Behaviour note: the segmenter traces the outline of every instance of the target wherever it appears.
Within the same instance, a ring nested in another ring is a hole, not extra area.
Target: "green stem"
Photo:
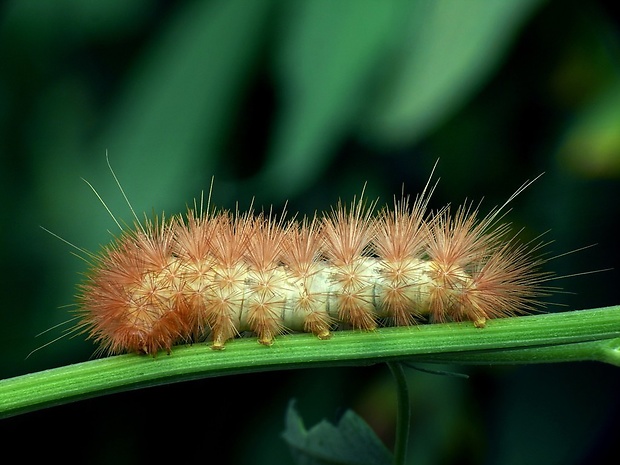
[[[595,360],[620,366],[620,305],[606,308],[491,320],[484,329],[475,328],[471,323],[457,323],[422,325],[411,327],[382,328],[371,332],[349,331],[336,332],[330,340],[320,340],[309,334],[295,334],[278,337],[272,347],[259,346],[253,338],[241,339],[229,342],[224,351],[211,351],[203,344],[175,347],[171,355],[161,354],[155,358],[130,354],[104,358],[17,377],[0,381],[0,418],[78,400],[131,389],[201,378],[251,372],[324,366],[362,365],[406,360],[420,362],[489,364],[542,363],[585,360]]]
[[[402,465],[406,464],[407,447],[410,425],[410,402],[407,381],[402,364],[397,362],[388,362],[387,364],[391,371],[397,386],[397,406],[396,437],[394,451],[394,461],[395,465]]]

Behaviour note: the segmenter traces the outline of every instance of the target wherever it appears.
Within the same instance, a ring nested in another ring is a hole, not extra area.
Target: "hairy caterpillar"
[[[272,214],[221,210],[210,207],[210,196],[206,209],[195,205],[184,216],[138,221],[97,254],[89,254],[91,265],[85,281],[79,287],[78,306],[79,330],[86,333],[107,353],[135,352],[154,355],[161,350],[170,351],[173,345],[209,337],[212,349],[223,349],[227,341],[248,330],[256,335],[260,344],[271,345],[276,336],[287,331],[306,331],[326,340],[335,326],[372,331],[379,324],[410,325],[420,321],[470,321],[482,328],[488,319],[528,313],[542,306],[539,298],[550,291],[544,284],[551,276],[539,268],[546,261],[535,255],[542,244],[520,245],[510,233],[510,225],[501,222],[504,207],[532,183],[527,181],[501,206],[480,219],[478,209],[469,204],[452,211],[449,206],[437,211],[428,211],[428,201],[434,189],[429,180],[423,192],[412,202],[405,196],[375,213],[377,202],[366,203],[362,195],[348,204],[340,202],[329,214],[298,220]]]

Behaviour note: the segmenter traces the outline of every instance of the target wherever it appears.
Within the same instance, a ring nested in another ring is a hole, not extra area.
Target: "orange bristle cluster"
[[[540,307],[539,297],[548,291],[542,284],[550,277],[539,270],[544,260],[533,257],[538,248],[519,245],[509,234],[509,224],[498,224],[501,207],[479,221],[477,211],[463,205],[453,216],[449,208],[427,213],[428,196],[426,191],[411,204],[405,197],[375,214],[375,202],[367,206],[362,197],[348,205],[340,203],[330,214],[317,218],[297,220],[271,215],[212,210],[190,209],[184,217],[147,221],[124,233],[93,259],[92,268],[80,289],[79,308],[81,327],[109,353],[132,352],[155,354],[160,350],[170,351],[173,345],[209,337],[213,349],[223,349],[227,341],[246,331],[254,333],[261,344],[271,345],[277,335],[287,331],[306,331],[326,340],[336,326],[370,331],[380,324],[403,326],[422,321],[471,321],[480,328],[489,319],[525,313]]]

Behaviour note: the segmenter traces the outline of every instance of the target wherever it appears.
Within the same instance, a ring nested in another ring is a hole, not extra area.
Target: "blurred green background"
[[[422,189],[437,158],[440,181],[432,207],[484,198],[482,211],[502,203],[526,180],[547,173],[515,201],[509,217],[526,240],[547,231],[551,256],[596,243],[596,247],[552,261],[548,269],[566,275],[619,266],[620,120],[620,23],[607,2],[567,0],[331,0],[211,0],[207,1],[121,0],[13,0],[0,5],[0,192],[3,203],[0,243],[3,303],[0,309],[0,379],[89,359],[96,348],[82,337],[63,338],[25,358],[29,352],[63,334],[60,327],[35,338],[38,333],[68,320],[76,284],[86,267],[70,247],[40,229],[41,225],[81,248],[94,252],[119,230],[82,178],[92,183],[119,220],[132,223],[132,217],[106,165],[106,152],[136,212],[179,213],[215,179],[213,202],[224,207],[259,205],[310,214],[358,194],[366,182],[368,196],[386,203],[403,190],[414,195]],[[4,456],[89,463],[148,463],[170,453],[183,463],[220,457],[218,463],[292,463],[280,435],[288,399],[294,398],[309,427],[322,418],[336,419],[345,408],[355,408],[391,447],[395,415],[395,392],[386,366],[270,373],[205,380],[109,396],[0,421]],[[442,367],[470,375],[469,380],[410,371],[413,401],[412,464],[545,464],[618,463],[620,369],[585,363],[524,367]],[[564,279],[557,284],[566,291],[550,298],[567,310],[617,304],[618,270]]]

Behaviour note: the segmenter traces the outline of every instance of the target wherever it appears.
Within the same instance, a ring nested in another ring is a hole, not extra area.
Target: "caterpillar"
[[[89,254],[90,268],[78,288],[77,329],[95,341],[103,352],[114,354],[129,352],[154,355],[161,351],[171,352],[173,345],[208,339],[212,349],[223,350],[228,341],[245,332],[253,333],[260,344],[270,346],[282,332],[305,331],[327,340],[335,329],[373,330],[380,325],[413,325],[424,322],[469,321],[481,329],[489,319],[530,313],[542,307],[541,298],[551,291],[545,284],[553,274],[541,270],[546,260],[537,255],[543,243],[521,244],[504,219],[506,205],[536,180],[524,183],[504,204],[480,218],[479,208],[468,202],[454,210],[449,206],[431,212],[428,202],[436,186],[429,182],[414,200],[404,195],[391,204],[377,209],[377,201],[367,202],[363,193],[348,204],[341,201],[328,213],[299,219],[271,212],[233,211],[211,207],[211,193],[206,208],[196,204],[183,215],[139,220],[134,211],[135,223],[96,254]]]

